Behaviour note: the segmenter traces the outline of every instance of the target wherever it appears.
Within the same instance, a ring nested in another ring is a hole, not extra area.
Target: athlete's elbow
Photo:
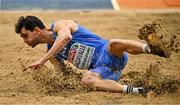
[[[66,41],[68,41],[72,40],[72,35],[67,35],[69,36],[66,36],[65,40],[66,38]]]

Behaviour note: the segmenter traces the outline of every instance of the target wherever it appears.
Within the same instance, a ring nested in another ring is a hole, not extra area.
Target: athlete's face
[[[34,47],[38,44],[39,44],[39,37],[40,33],[36,27],[33,31],[28,30],[23,27],[21,30],[20,34],[24,41],[25,44],[26,42],[29,46]]]

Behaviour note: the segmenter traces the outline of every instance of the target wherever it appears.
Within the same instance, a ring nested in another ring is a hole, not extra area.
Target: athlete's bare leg
[[[125,51],[132,54],[139,54],[144,53],[143,48],[146,44],[133,40],[117,39],[111,39],[110,41],[109,39],[108,50],[110,54],[111,54],[119,57],[123,55],[124,51]]]
[[[117,82],[113,80],[105,80],[101,79],[101,76],[97,73],[89,71],[87,71],[83,76],[82,81],[84,84],[90,87],[92,87],[96,89],[97,90],[103,91],[116,92],[123,92],[123,85],[122,85]]]
[[[99,74],[94,72],[89,71],[87,72],[83,75],[82,81],[85,85],[96,88],[96,90],[106,91],[115,92],[127,92],[128,94],[129,90],[127,90],[127,87],[125,91],[124,90],[125,85],[123,85],[113,80],[106,80],[102,79],[100,75]],[[121,57],[125,51],[132,54],[139,54],[144,53],[143,48],[146,44],[136,41],[132,40],[113,39],[111,39],[109,42],[108,49],[110,53],[111,54],[115,56]],[[135,90],[134,92],[133,87],[130,87],[132,91],[131,92],[139,93],[139,91],[138,90],[134,88]]]

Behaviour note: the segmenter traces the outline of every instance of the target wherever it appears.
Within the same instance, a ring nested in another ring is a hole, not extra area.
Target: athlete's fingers
[[[34,63],[30,65],[29,64],[28,68],[36,69],[37,68],[41,65],[37,64],[34,64]]]

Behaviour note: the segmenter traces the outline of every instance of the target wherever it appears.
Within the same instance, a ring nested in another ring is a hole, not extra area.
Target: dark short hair
[[[18,19],[16,24],[15,25],[15,31],[18,35],[23,27],[28,30],[33,31],[36,26],[40,28],[40,29],[44,29],[45,27],[42,21],[36,17],[34,16],[25,16],[27,17],[20,16]]]

